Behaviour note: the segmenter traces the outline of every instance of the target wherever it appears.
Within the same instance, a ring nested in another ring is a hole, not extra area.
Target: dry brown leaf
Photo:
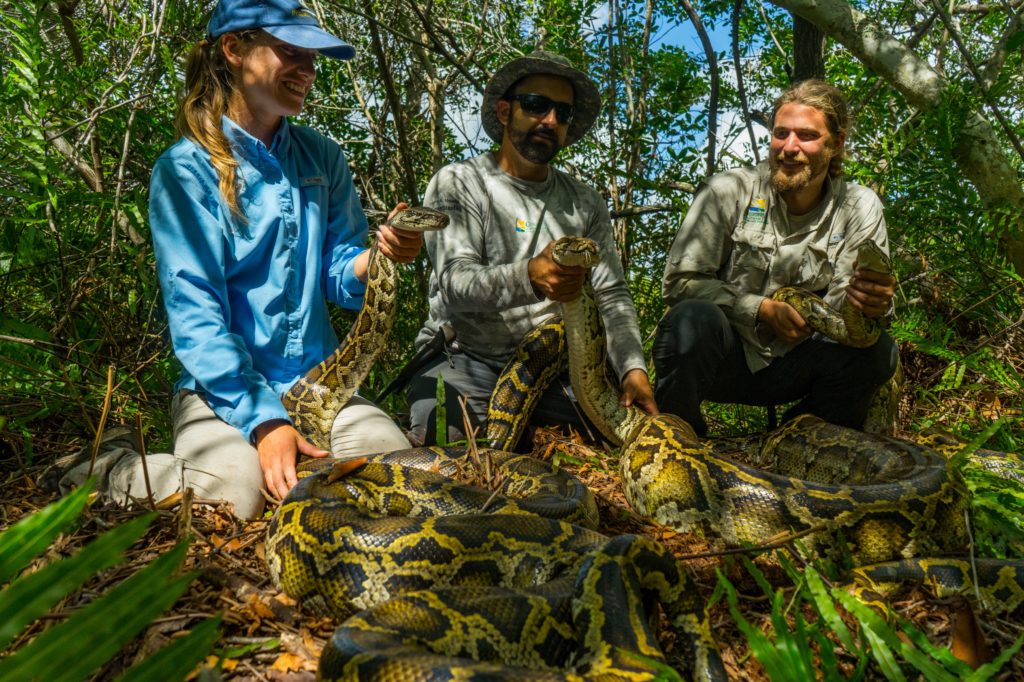
[[[954,612],[954,622],[952,640],[950,647],[954,656],[969,665],[972,669],[976,669],[985,663],[991,661],[993,657],[978,623],[973,608],[966,602]]]
[[[236,537],[226,541],[218,534],[215,533],[210,535],[210,542],[217,548],[226,553],[230,553],[238,549],[241,545],[241,541]]]
[[[302,670],[305,665],[305,660],[300,656],[288,652],[284,652],[275,660],[271,667],[274,670],[286,672]]]
[[[988,419],[998,419],[1002,413],[1002,404],[998,395],[994,395],[988,394],[992,396],[988,405],[982,407],[981,412],[982,416]],[[989,397],[988,395],[982,394],[982,398],[985,399]]]
[[[204,670],[214,670],[220,660],[221,670],[229,672],[235,670],[239,662],[229,658],[221,659],[216,655],[210,655],[207,656],[201,664],[197,665],[195,669],[185,678],[185,682],[190,682],[198,678],[199,674]]]
[[[334,464],[327,478],[326,483],[330,484],[345,476],[367,463],[368,459],[365,457],[359,457],[354,459],[344,460]]]
[[[262,600],[259,595],[254,594],[250,596],[248,605],[254,614],[262,618],[271,618],[274,616],[274,612],[271,607]]]

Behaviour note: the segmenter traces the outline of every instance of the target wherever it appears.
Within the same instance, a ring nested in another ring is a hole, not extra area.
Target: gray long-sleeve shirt
[[[446,320],[454,327],[461,347],[472,355],[498,366],[505,363],[523,335],[558,312],[558,303],[537,297],[528,278],[528,259],[541,253],[549,242],[568,235],[586,236],[596,241],[601,250],[601,260],[592,270],[592,285],[605,328],[610,360],[620,379],[633,368],[646,369],[636,315],[614,244],[606,205],[597,192],[552,167],[543,182],[519,180],[501,170],[492,152],[444,167],[432,178],[423,203],[447,213],[452,221],[446,229],[425,235],[426,250],[433,266],[429,284],[430,315],[416,342],[421,347]]]
[[[887,231],[880,200],[872,190],[837,178],[826,180],[824,200],[808,214],[796,217],[788,215],[785,203],[771,184],[767,162],[753,168],[732,169],[714,176],[700,188],[685,217],[669,253],[663,283],[663,295],[669,306],[685,299],[703,299],[719,305],[742,338],[749,368],[756,373],[794,346],[776,338],[756,322],[759,304],[781,286],[795,286],[822,293],[829,304],[837,308],[846,295],[845,289],[854,271],[857,247],[865,241],[873,241],[888,254]]]

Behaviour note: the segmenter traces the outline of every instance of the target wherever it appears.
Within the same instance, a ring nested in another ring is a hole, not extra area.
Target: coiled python
[[[346,621],[323,652],[318,675],[324,679],[426,680],[431,679],[662,679],[670,671],[650,627],[652,604],[660,603],[678,640],[681,661],[696,679],[725,680],[702,600],[687,573],[663,546],[643,536],[608,538],[590,529],[597,522],[593,497],[575,478],[525,456],[483,452],[503,482],[496,494],[454,482],[446,476],[461,465],[459,449],[426,448],[375,456],[363,467],[344,477],[333,476],[332,463],[321,460],[303,466],[302,478],[275,513],[268,530],[267,557],[272,579],[282,590],[311,609]],[[371,257],[365,307],[338,350],[301,380],[284,400],[298,429],[315,443],[326,445],[334,418],[365,375],[389,328],[395,288],[395,267],[374,252]],[[488,440],[503,447],[517,440],[535,397],[564,364],[564,335],[556,322],[524,339],[523,362],[509,364],[492,396]],[[418,208],[417,220],[432,225],[442,221]],[[400,213],[393,225],[404,228]]]
[[[673,415],[648,416],[638,409],[620,406],[605,370],[604,336],[594,301],[587,294],[561,307],[569,337],[570,375],[575,393],[589,417],[611,443],[622,446],[620,472],[627,499],[638,513],[686,532],[696,532],[729,546],[757,544],[768,538],[801,531],[812,531],[801,541],[811,553],[834,556],[847,551],[854,564],[866,564],[856,576],[863,583],[875,577],[881,582],[941,574],[949,584],[954,576],[964,576],[961,563],[910,558],[963,552],[969,544],[964,512],[967,502],[965,485],[944,454],[924,443],[914,443],[831,425],[811,415],[801,415],[770,433],[731,450],[714,449],[698,440],[689,424]],[[805,291],[797,296],[784,295],[803,315],[805,302],[816,299],[806,318],[816,330],[859,343],[877,340],[881,327],[845,313],[845,321],[815,296]],[[977,581],[1016,609],[1024,599],[1019,579],[1024,573],[1018,562],[1004,562],[987,566]],[[1020,478],[1021,461],[1004,453],[981,451],[972,455],[985,468]],[[594,251],[586,257],[572,256],[568,263],[583,265],[596,259],[596,245],[577,241],[570,252]],[[866,264],[882,252],[868,247],[859,258]],[[969,591],[973,581],[960,579],[956,589]],[[873,565],[893,559],[904,560],[897,564]],[[829,319],[820,325],[819,311]]]

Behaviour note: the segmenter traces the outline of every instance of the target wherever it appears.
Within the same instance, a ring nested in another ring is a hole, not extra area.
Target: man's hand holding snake
[[[536,293],[548,299],[560,302],[567,302],[576,299],[581,293],[589,268],[578,266],[558,264],[552,257],[552,252],[555,242],[551,241],[542,253],[530,259],[528,265],[528,271],[530,280]]]
[[[809,337],[814,332],[797,310],[787,303],[766,298],[761,302],[757,315],[758,321],[764,323],[775,333],[776,337],[791,343],[797,343]]]
[[[895,287],[896,281],[893,275],[862,268],[857,270],[851,279],[847,291],[847,295],[852,305],[867,317],[878,318],[889,312],[891,302],[895,294]]]
[[[657,415],[659,411],[653,393],[647,373],[638,367],[628,371],[622,380],[621,387],[620,404],[625,407],[634,405],[650,415]]]

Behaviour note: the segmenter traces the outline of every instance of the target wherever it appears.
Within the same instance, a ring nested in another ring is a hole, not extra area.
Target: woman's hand
[[[316,447],[303,438],[291,424],[283,420],[272,420],[259,425],[255,431],[256,446],[267,489],[276,499],[283,499],[290,489],[297,483],[296,466],[297,456],[324,457],[330,454]]]
[[[422,232],[414,232],[401,230],[391,226],[390,221],[400,212],[408,206],[403,202],[398,204],[389,215],[386,223],[379,226],[377,234],[377,245],[380,252],[395,262],[406,263],[412,262],[421,250],[423,243],[423,237]]]

